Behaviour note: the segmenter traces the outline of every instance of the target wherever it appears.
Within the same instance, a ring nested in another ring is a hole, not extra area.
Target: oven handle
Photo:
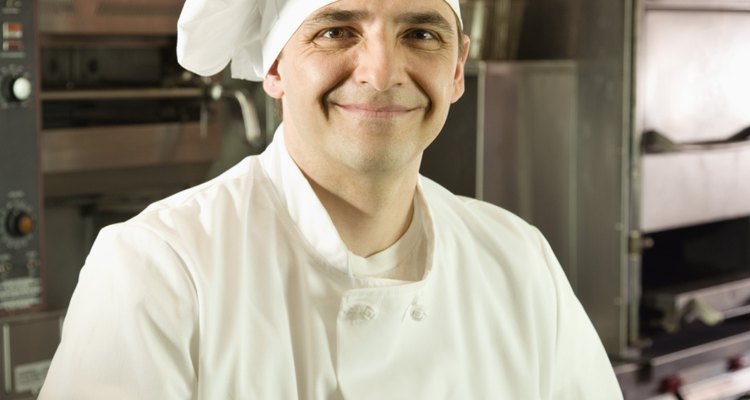
[[[210,88],[210,98],[216,101],[223,99],[236,101],[240,109],[244,128],[246,141],[252,146],[259,147],[262,143],[262,134],[256,109],[252,101],[250,101],[246,93],[243,89],[233,89],[227,90],[222,85],[216,84]]]
[[[663,134],[655,130],[649,130],[643,133],[641,140],[643,152],[648,154],[657,153],[665,153],[695,151],[701,151],[719,149],[724,149],[741,147],[750,144],[750,125],[729,138],[722,140],[701,141],[684,143],[676,143]]]
[[[198,87],[181,87],[177,88],[149,88],[129,89],[87,90],[69,90],[47,91],[42,91],[39,98],[43,101],[93,100],[126,100],[172,98],[201,98],[204,94],[203,88]]]
[[[240,108],[247,142],[251,145],[258,146],[262,144],[262,136],[257,114],[255,107],[246,94],[244,90],[240,89],[225,90],[223,86],[217,84],[209,87],[161,88],[122,89],[100,90],[54,91],[42,92],[40,96],[42,101],[67,100],[120,100],[174,98],[205,98],[206,94],[214,101],[222,100],[233,100],[237,102]],[[209,115],[208,104],[204,101],[201,106],[200,120],[201,124],[201,137],[206,137],[208,132],[208,123]]]

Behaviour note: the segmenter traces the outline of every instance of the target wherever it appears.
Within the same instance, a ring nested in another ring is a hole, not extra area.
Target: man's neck
[[[313,177],[303,170],[313,189],[331,218],[340,236],[350,251],[359,256],[366,257],[390,247],[405,233],[411,223],[417,172],[409,174],[391,174],[387,176],[362,176],[354,177],[342,175],[328,176],[319,174]]]
[[[317,145],[310,140],[333,140],[329,137],[321,139],[300,135],[291,122],[285,126],[285,145],[290,156],[300,169],[329,215],[340,237],[351,252],[362,257],[367,257],[386,249],[396,242],[409,228],[413,210],[413,204],[421,158],[421,153],[401,162],[368,163],[366,158],[334,157],[326,154],[322,149],[309,150]]]

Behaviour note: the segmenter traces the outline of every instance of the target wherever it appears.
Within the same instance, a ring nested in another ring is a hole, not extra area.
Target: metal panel
[[[90,34],[111,35],[115,34],[174,35],[176,31],[176,22],[184,1],[178,0],[140,0],[136,1],[128,0],[39,0],[40,12],[39,16],[41,33],[58,34]]]
[[[47,312],[0,319],[0,336],[2,343],[0,350],[2,357],[0,380],[2,381],[2,394],[0,398],[9,400],[34,399],[42,385],[53,356],[60,341],[63,316],[61,312]]]
[[[577,196],[578,200],[577,241],[579,245],[578,259],[579,267],[577,295],[591,318],[608,352],[615,356],[629,356],[629,331],[628,310],[637,310],[637,292],[634,288],[633,262],[628,253],[628,240],[630,228],[630,167],[632,75],[632,56],[633,0],[617,1],[583,0],[580,5],[581,24],[576,25],[576,57],[578,65],[578,123],[579,133]]]
[[[445,124],[441,132],[425,151],[420,169],[420,173],[435,180],[455,194],[472,197],[477,196],[477,152],[479,136],[478,115],[482,110],[479,104],[481,97],[480,92],[482,76],[479,72],[480,67],[475,63],[467,65],[466,72],[465,93],[460,100],[452,105]]]
[[[644,43],[643,47],[644,67],[641,78],[644,82],[638,99],[644,102],[644,129],[652,129],[662,133],[677,143],[724,139],[750,126],[750,113],[748,107],[750,102],[750,55],[747,45],[750,34],[750,13],[734,12],[684,11],[660,11],[647,12],[644,18]]]
[[[577,288],[578,271],[576,233],[577,227],[576,169],[578,140],[577,133],[577,84],[575,63],[562,61],[558,62],[488,63],[485,74],[484,118],[483,199],[506,208],[538,227],[547,238],[564,268],[573,287]]]
[[[42,245],[40,232],[42,224],[38,134],[40,108],[38,99],[39,85],[37,65],[38,54],[35,9],[36,1],[4,2],[0,10],[0,110],[0,315],[41,308],[43,301],[43,276],[44,264],[40,255]]]
[[[750,102],[750,54],[747,50],[747,39],[750,35],[750,12],[709,11],[700,8],[689,10],[649,10],[644,17],[644,40],[641,47],[642,61],[639,100],[641,130],[658,132],[676,145],[692,144],[687,151],[664,154],[644,154],[641,165],[641,230],[649,232],[750,215],[750,143],[722,147],[712,143],[701,148],[700,143],[727,139],[750,126],[750,113],[747,106]]]
[[[106,127],[92,127],[48,130],[44,131],[42,139],[43,171],[48,174],[53,173],[153,166],[190,162],[210,162],[216,158],[219,145],[217,135],[202,135],[199,122],[158,124]]]
[[[641,229],[645,232],[650,232],[750,215],[750,145],[744,147],[699,152],[645,155],[642,159],[642,188]]]

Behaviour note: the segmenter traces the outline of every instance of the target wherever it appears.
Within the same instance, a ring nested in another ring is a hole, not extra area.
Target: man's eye
[[[435,40],[438,38],[434,34],[428,31],[424,30],[413,30],[409,32],[408,32],[406,36],[410,39],[421,40]]]
[[[425,50],[439,50],[443,45],[441,38],[433,32],[427,30],[415,29],[405,33],[403,40],[412,47]]]
[[[330,28],[321,32],[320,37],[328,39],[344,39],[351,38],[352,36],[351,32],[343,28]]]

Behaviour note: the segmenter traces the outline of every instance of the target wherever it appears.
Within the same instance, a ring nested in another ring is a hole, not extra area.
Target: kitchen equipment
[[[0,397],[4,400],[35,400],[43,383],[55,352],[60,341],[63,318],[63,313],[57,312],[40,312],[8,317],[0,318],[0,353],[2,357],[0,365]]]
[[[469,54],[469,59],[480,60],[508,60],[516,58],[517,54],[526,0],[466,0],[460,2],[464,31],[470,38],[472,42]]]
[[[239,90],[221,89],[220,77],[205,79],[184,71],[177,63],[175,54],[176,24],[183,2],[179,0],[138,1],[102,0],[39,0],[40,71],[41,89],[38,96],[41,101],[41,169],[45,191],[46,235],[51,238],[45,248],[50,257],[49,279],[55,282],[48,290],[48,303],[54,310],[66,307],[76,283],[76,279],[93,240],[102,226],[130,218],[151,202],[206,180],[212,167],[220,156],[228,98],[235,104],[242,95]]]
[[[1,43],[0,56],[0,316],[42,309],[44,301],[44,266],[41,255],[42,237],[41,195],[39,161],[39,83],[37,67],[38,56],[35,7],[36,3],[32,1],[4,2],[0,10]]]

